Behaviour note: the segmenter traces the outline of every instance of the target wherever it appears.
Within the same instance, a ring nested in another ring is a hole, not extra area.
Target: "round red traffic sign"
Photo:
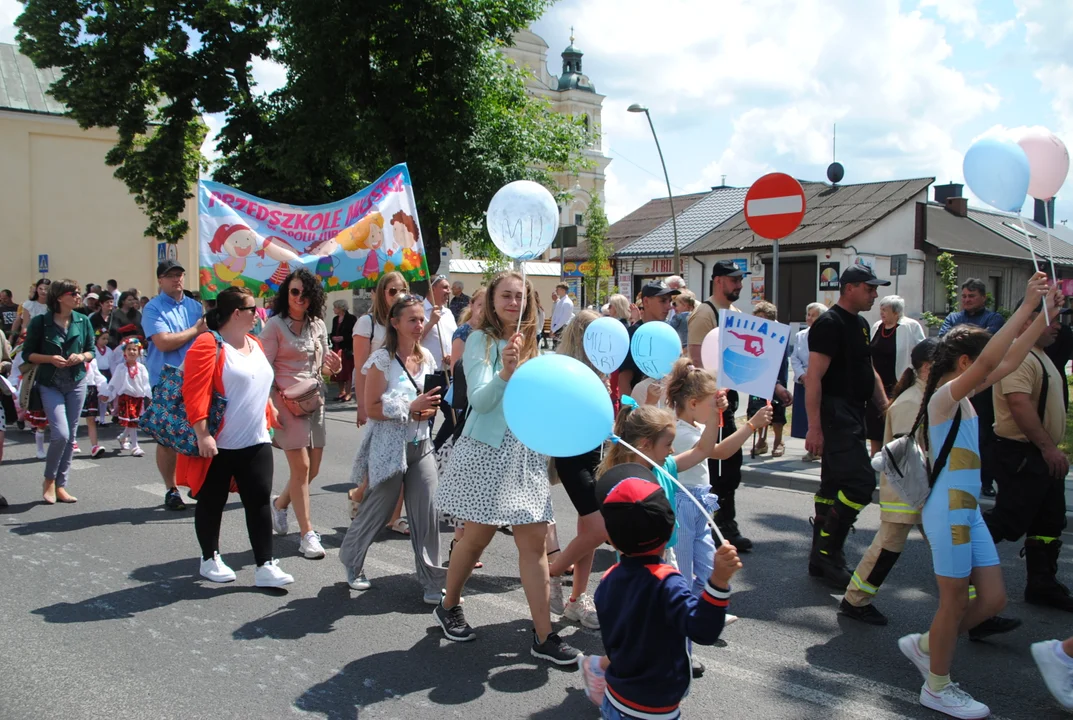
[[[785,238],[797,229],[805,215],[805,195],[800,183],[792,177],[783,173],[771,173],[760,178],[750,187],[745,198],[745,214],[748,225],[759,236],[774,240]]]

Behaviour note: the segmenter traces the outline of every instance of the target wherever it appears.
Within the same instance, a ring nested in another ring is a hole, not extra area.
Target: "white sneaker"
[[[348,567],[347,574],[347,583],[350,588],[359,591],[364,591],[371,588],[371,583],[366,576],[363,570],[355,575]]]
[[[73,454],[78,455],[82,454],[79,446],[77,442],[73,443]]]
[[[926,707],[948,715],[952,717],[968,720],[987,718],[990,714],[989,707],[975,700],[966,692],[960,689],[957,683],[950,683],[937,693],[931,690],[925,681],[920,694],[920,703]]]
[[[259,587],[280,587],[294,582],[294,577],[282,571],[278,566],[278,560],[272,559],[256,569],[255,574],[255,585]]]
[[[739,616],[727,613],[725,616],[724,625],[729,625],[736,622],[740,619]]]
[[[321,544],[320,537],[316,532],[311,530],[304,535],[299,546],[299,552],[304,555],[307,559],[319,559],[325,557],[325,551]]]
[[[920,650],[919,641],[921,636],[918,632],[901,637],[898,641],[898,646],[901,651],[916,667],[921,674],[926,683],[930,673],[930,655],[924,653]]]
[[[550,578],[550,612],[557,615],[563,615],[565,610],[562,587],[562,576],[554,576]]]
[[[212,582],[221,583],[231,582],[235,580],[236,576],[233,570],[223,561],[218,552],[215,552],[213,557],[207,560],[202,560],[200,566],[200,575]]]
[[[279,496],[274,494],[270,500],[271,519],[273,528],[277,535],[288,535],[288,509],[277,509],[275,502]]]
[[[1066,709],[1073,709],[1073,670],[1056,655],[1056,649],[1061,643],[1057,640],[1050,640],[1034,643],[1031,647],[1032,654],[1041,675],[1047,687],[1056,700]]]
[[[600,625],[595,607],[592,600],[587,593],[582,593],[577,600],[571,600],[566,603],[563,616],[572,621],[578,622],[584,627],[595,630],[600,630]]]
[[[36,455],[38,460],[42,460],[47,458],[47,450],[41,448],[37,448]]]

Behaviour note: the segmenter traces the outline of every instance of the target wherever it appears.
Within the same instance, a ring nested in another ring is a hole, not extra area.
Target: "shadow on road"
[[[257,587],[247,584],[253,580],[250,573],[237,582],[226,584],[214,584],[197,576],[197,559],[191,558],[137,568],[129,577],[144,584],[115,591],[73,603],[62,602],[32,610],[32,614],[41,616],[45,622],[62,624],[103,621],[132,618],[138,614],[168,606],[178,602],[208,600],[225,594],[240,593],[256,593],[284,597],[288,594],[285,589]],[[226,554],[226,561],[237,573],[247,568],[252,570],[254,563],[251,550],[238,554]]]
[[[478,640],[468,643],[455,643],[445,640],[439,627],[430,627],[426,636],[409,649],[376,653],[349,663],[333,677],[306,690],[293,704],[298,710],[321,715],[330,720],[356,720],[364,708],[380,703],[394,703],[400,717],[415,716],[434,712],[434,706],[459,706],[481,697],[489,689],[503,693],[526,693],[547,685],[551,673],[561,671],[529,655],[530,623],[527,619],[514,622],[480,627]],[[535,717],[581,717],[594,714],[594,709],[580,692],[572,694],[554,713]],[[522,712],[503,707],[500,717],[522,716]],[[428,692],[428,700],[408,696]],[[576,671],[576,666],[568,666],[565,671]]]
[[[41,533],[62,533],[82,530],[94,527],[133,525],[180,521],[193,521],[193,511],[191,505],[187,511],[178,512],[169,510],[160,505],[148,507],[118,508],[102,511],[57,515],[41,520],[37,520],[12,527],[11,532],[20,535],[31,535]],[[60,506],[46,506],[43,502],[27,503],[19,512],[23,512],[39,505],[46,508],[59,508]],[[225,510],[241,509],[241,503],[236,500],[225,505]],[[0,515],[7,514],[9,509],[4,509]],[[78,504],[70,507],[78,508]]]

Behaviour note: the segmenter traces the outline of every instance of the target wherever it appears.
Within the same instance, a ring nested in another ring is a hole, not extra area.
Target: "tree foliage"
[[[603,271],[603,266],[610,261],[614,250],[607,238],[609,224],[599,196],[593,196],[592,202],[586,210],[584,218],[588,251],[588,262],[592,264],[592,270],[584,275],[584,283],[588,302],[599,308],[606,299],[607,293],[609,274]]]
[[[535,179],[555,191],[553,172],[584,167],[581,151],[587,141],[582,120],[553,114],[547,103],[525,91],[525,73],[497,52],[514,33],[539,17],[550,0],[352,0],[332,2],[301,0],[26,0],[26,12],[18,19],[20,48],[39,66],[57,66],[65,76],[52,91],[82,126],[115,126],[121,138],[107,157],[151,218],[147,234],[175,241],[187,231],[180,216],[204,160],[198,149],[204,133],[200,113],[224,113],[214,178],[256,195],[294,204],[320,204],[357,192],[396,162],[409,163],[431,270],[437,270],[441,232],[480,255],[486,248],[482,213],[497,188],[519,178]],[[269,95],[255,91],[251,66],[253,58],[274,59],[286,68],[286,85]]]

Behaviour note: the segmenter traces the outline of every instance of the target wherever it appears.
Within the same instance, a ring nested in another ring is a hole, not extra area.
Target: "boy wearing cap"
[[[632,339],[637,330],[646,322],[658,321],[665,322],[669,313],[674,297],[680,294],[680,290],[669,287],[664,281],[652,281],[643,286],[641,292],[641,306],[642,316],[639,322],[628,329],[629,338],[632,345]],[[637,384],[648,376],[639,368],[630,350],[618,371],[618,388],[620,396],[629,395]]]
[[[859,314],[871,309],[877,297],[877,286],[890,286],[890,281],[879,280],[867,265],[857,264],[846,269],[840,277],[840,297],[838,302],[816,320],[809,332],[809,367],[805,391],[809,422],[805,450],[822,458],[820,487],[815,497],[815,517],[813,525],[813,539],[808,568],[810,576],[820,577],[832,587],[843,590],[852,578],[843,553],[844,542],[859,513],[871,500],[876,487],[876,479],[865,444],[865,405],[871,400],[880,414],[885,413],[888,404],[883,385],[871,362],[870,326]]]
[[[679,704],[688,689],[691,677],[691,662],[687,639],[704,646],[716,643],[723,628],[730,594],[729,581],[741,566],[735,548],[727,543],[718,549],[712,573],[700,597],[693,596],[688,580],[672,566],[662,562],[661,554],[674,529],[675,515],[665,494],[646,467],[621,465],[603,475],[597,485],[597,498],[604,498],[601,510],[610,540],[621,555],[620,562],[608,571],[595,592],[595,601],[608,662],[582,656],[579,660],[590,700],[601,683],[601,665],[605,665],[602,716],[610,720],[637,718],[669,720],[680,717]]]

